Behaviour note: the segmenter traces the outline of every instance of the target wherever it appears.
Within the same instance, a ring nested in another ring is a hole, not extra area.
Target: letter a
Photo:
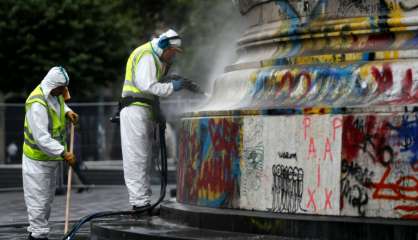
[[[314,158],[316,158],[316,151],[314,139],[311,136],[309,146],[308,159],[312,157],[311,156]]]
[[[331,161],[333,161],[333,157],[332,155],[330,142],[328,138],[326,138],[325,148],[323,156],[323,160],[326,160],[326,156],[328,152],[329,153]]]

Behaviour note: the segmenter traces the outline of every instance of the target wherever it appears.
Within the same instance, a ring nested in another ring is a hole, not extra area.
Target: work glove
[[[173,85],[173,89],[174,91],[178,91],[182,89],[183,89],[185,82],[184,80],[172,80],[171,82]]]
[[[76,164],[76,162],[75,155],[72,153],[68,152],[64,152],[62,155],[62,156],[64,159],[70,166],[74,168]]]
[[[163,76],[161,80],[160,81],[160,82],[165,83],[171,82],[173,80],[184,80],[185,78],[179,75],[175,74],[171,74]]]
[[[188,80],[186,79],[184,84],[184,88],[194,93],[202,94],[204,93],[200,88],[194,81]]]
[[[77,124],[79,116],[74,112],[72,111],[68,111],[66,114],[66,116],[74,125]]]

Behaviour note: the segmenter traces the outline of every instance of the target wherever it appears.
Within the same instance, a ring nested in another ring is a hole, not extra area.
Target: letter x
[[[311,191],[308,187],[309,201],[307,204],[306,208],[309,209],[311,204],[311,202],[312,202],[314,209],[315,212],[317,209],[317,208],[315,200],[315,190]]]
[[[328,205],[331,210],[332,208],[331,203],[330,199],[331,201],[332,190],[329,190],[329,193],[328,190],[329,189],[325,188],[325,196],[326,200],[325,201],[325,205],[324,209],[328,209],[327,208]]]

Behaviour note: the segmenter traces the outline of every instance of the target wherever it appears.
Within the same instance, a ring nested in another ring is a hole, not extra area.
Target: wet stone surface
[[[88,192],[77,193],[76,190],[72,191],[71,200],[71,208],[70,219],[72,223],[87,215],[101,211],[131,210],[128,200],[128,194],[125,186],[114,186],[110,187],[90,188]],[[19,240],[27,238],[28,234],[26,230],[27,226],[27,216],[26,207],[24,201],[23,192],[0,192],[0,240]],[[62,239],[64,226],[63,225],[66,199],[66,195],[56,195],[51,210],[50,225],[51,231],[48,239]],[[89,223],[85,224],[80,232],[85,234],[77,234],[77,239],[87,239],[90,229]],[[158,198],[160,186],[156,185],[152,186],[154,202]],[[176,186],[171,185],[167,187],[168,191]],[[170,196],[167,194],[166,200]]]
[[[28,224],[15,224],[17,225],[0,226],[0,240],[20,240],[27,239],[28,235],[26,229]],[[50,222],[51,231],[49,235],[49,240],[62,240],[64,233],[63,235],[64,224],[61,222]],[[75,240],[85,240],[89,239],[90,232],[90,228],[89,224],[87,224],[81,228],[76,236]]]
[[[169,222],[157,216],[148,217],[142,216],[137,218],[127,217],[120,219],[114,219],[97,222],[93,222],[92,235],[93,239],[101,240],[120,239],[118,240],[131,239],[150,239],[150,237],[154,237],[157,239],[229,239],[244,239],[289,240],[296,240],[296,238],[289,238],[277,236],[253,234],[219,231],[195,228]]]
[[[70,219],[76,220],[84,216],[98,211],[119,210],[125,210],[130,208],[128,201],[128,196],[126,188],[123,186],[115,186],[117,187],[97,188],[92,188],[86,192],[78,193],[76,191],[72,191],[71,198],[71,208]],[[27,216],[26,207],[24,201],[23,192],[2,192],[0,195],[0,225],[18,223],[27,223]],[[64,219],[65,206],[66,202],[66,195],[56,195],[52,205],[50,221],[63,221]],[[158,189],[155,193],[158,194]]]

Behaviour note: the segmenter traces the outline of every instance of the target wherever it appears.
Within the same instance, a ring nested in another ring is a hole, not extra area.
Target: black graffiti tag
[[[341,172],[343,176],[347,175],[347,174],[351,176],[359,183],[363,186],[366,187],[370,187],[372,184],[372,179],[375,173],[367,168],[362,168],[358,163],[348,162],[347,160],[343,159],[341,165]]]
[[[367,188],[370,188],[372,184],[372,179],[374,175],[374,172],[366,168],[363,168],[356,163],[350,162],[344,159],[342,160],[341,171],[342,176],[341,181],[341,198],[347,199],[348,203],[355,208],[357,208],[357,211],[360,216],[365,216],[365,211],[364,206],[367,205],[369,198]],[[350,178],[354,180],[355,181],[350,181]],[[341,207],[343,208],[343,204]]]
[[[346,177],[341,180],[341,189],[342,197],[346,198],[347,199],[349,204],[353,206],[355,208],[357,208],[357,211],[360,216],[365,216],[365,212],[364,207],[368,202],[369,197],[365,188],[358,184],[351,184],[349,179]]]
[[[303,178],[304,174],[302,168],[280,165],[282,164],[276,164],[278,165],[273,165],[272,170],[273,177],[272,194],[273,198],[272,205],[272,212],[284,212],[293,213],[302,208],[300,206],[302,200],[303,192]]]
[[[279,152],[277,153],[279,158],[286,159],[292,159],[292,158],[296,160],[297,162],[297,154],[295,153],[283,152]]]
[[[402,1],[399,4],[400,8],[404,11],[412,11],[418,9],[418,4],[409,6]]]

